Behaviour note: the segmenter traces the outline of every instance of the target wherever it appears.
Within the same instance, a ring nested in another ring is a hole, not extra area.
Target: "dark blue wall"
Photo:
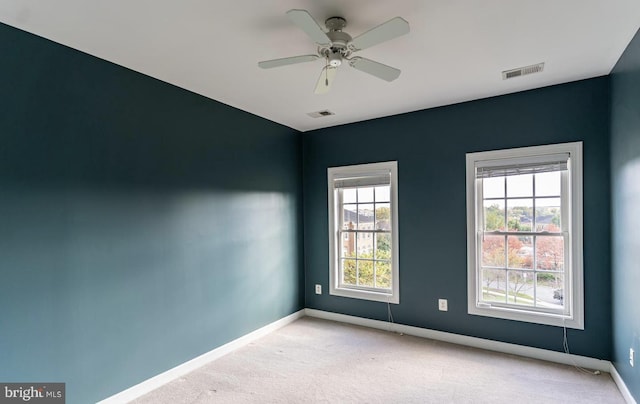
[[[303,140],[306,294],[306,307],[381,320],[387,320],[386,304],[313,293],[314,283],[323,284],[328,291],[327,167],[392,160],[398,160],[399,194],[400,305],[391,305],[395,321],[404,324],[553,350],[562,351],[562,328],[467,315],[466,211],[465,198],[465,153],[487,150],[575,141],[584,141],[584,261],[586,313],[584,331],[568,330],[571,353],[610,360],[611,336],[609,166],[609,82],[607,76],[594,79],[530,91],[305,133]],[[437,298],[448,298],[449,312],[438,312]]]
[[[636,400],[640,402],[640,294],[637,290],[640,286],[640,31],[632,41],[618,62],[611,75],[612,97],[611,119],[612,249],[613,263],[612,267],[613,289],[613,363]],[[635,368],[629,365],[629,348],[633,348],[636,353]]]
[[[299,135],[295,131],[131,71],[0,24],[0,272],[0,381],[67,382],[68,403],[93,403],[303,308],[301,169]]]

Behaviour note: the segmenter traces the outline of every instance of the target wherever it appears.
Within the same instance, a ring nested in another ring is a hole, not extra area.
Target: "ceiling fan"
[[[317,54],[303,55],[258,62],[258,66],[265,69],[306,62],[314,61],[321,58],[325,60],[325,66],[322,70],[315,89],[315,94],[322,94],[328,92],[337,72],[337,68],[345,61],[353,68],[390,82],[398,78],[401,72],[400,70],[372,60],[356,56],[352,57],[353,53],[406,34],[409,32],[409,23],[401,17],[396,17],[354,38],[342,30],[348,22],[342,17],[330,17],[325,22],[327,33],[322,29],[316,21],[306,10],[293,9],[286,12],[287,16],[317,44]]]

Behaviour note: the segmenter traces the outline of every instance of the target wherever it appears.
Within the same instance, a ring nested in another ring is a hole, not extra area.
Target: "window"
[[[398,250],[397,175],[397,162],[385,162],[342,167],[328,168],[329,229],[330,261],[330,294],[347,297],[394,303],[399,303]]]
[[[468,153],[466,158],[467,178],[468,310],[471,314],[583,329],[582,224],[582,142],[473,153]]]

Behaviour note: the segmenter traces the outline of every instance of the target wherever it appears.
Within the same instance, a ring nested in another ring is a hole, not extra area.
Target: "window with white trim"
[[[468,274],[468,310],[469,314],[583,329],[582,196],[582,142],[472,153],[466,154]]]
[[[388,162],[328,168],[329,241],[330,249],[330,294],[339,296],[394,303],[399,304],[398,238],[397,183],[397,162]]]

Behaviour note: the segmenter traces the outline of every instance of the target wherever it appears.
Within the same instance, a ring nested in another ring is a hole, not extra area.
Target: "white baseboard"
[[[637,404],[636,401],[631,394],[625,383],[617,371],[614,365],[612,363],[610,373],[613,379],[625,400],[627,404]]]
[[[598,370],[602,372],[610,372],[612,364],[608,361],[576,355],[496,341],[422,328],[351,316],[312,309],[305,309],[305,315],[313,317],[389,331],[457,344],[493,351],[548,361],[551,362],[578,366],[584,368]]]
[[[155,376],[101,401],[96,404],[117,404],[126,403],[136,399],[156,389],[169,382],[195,370],[200,367],[252,342],[270,333],[291,323],[304,316],[304,310],[301,310],[265,326],[230,342]]]

